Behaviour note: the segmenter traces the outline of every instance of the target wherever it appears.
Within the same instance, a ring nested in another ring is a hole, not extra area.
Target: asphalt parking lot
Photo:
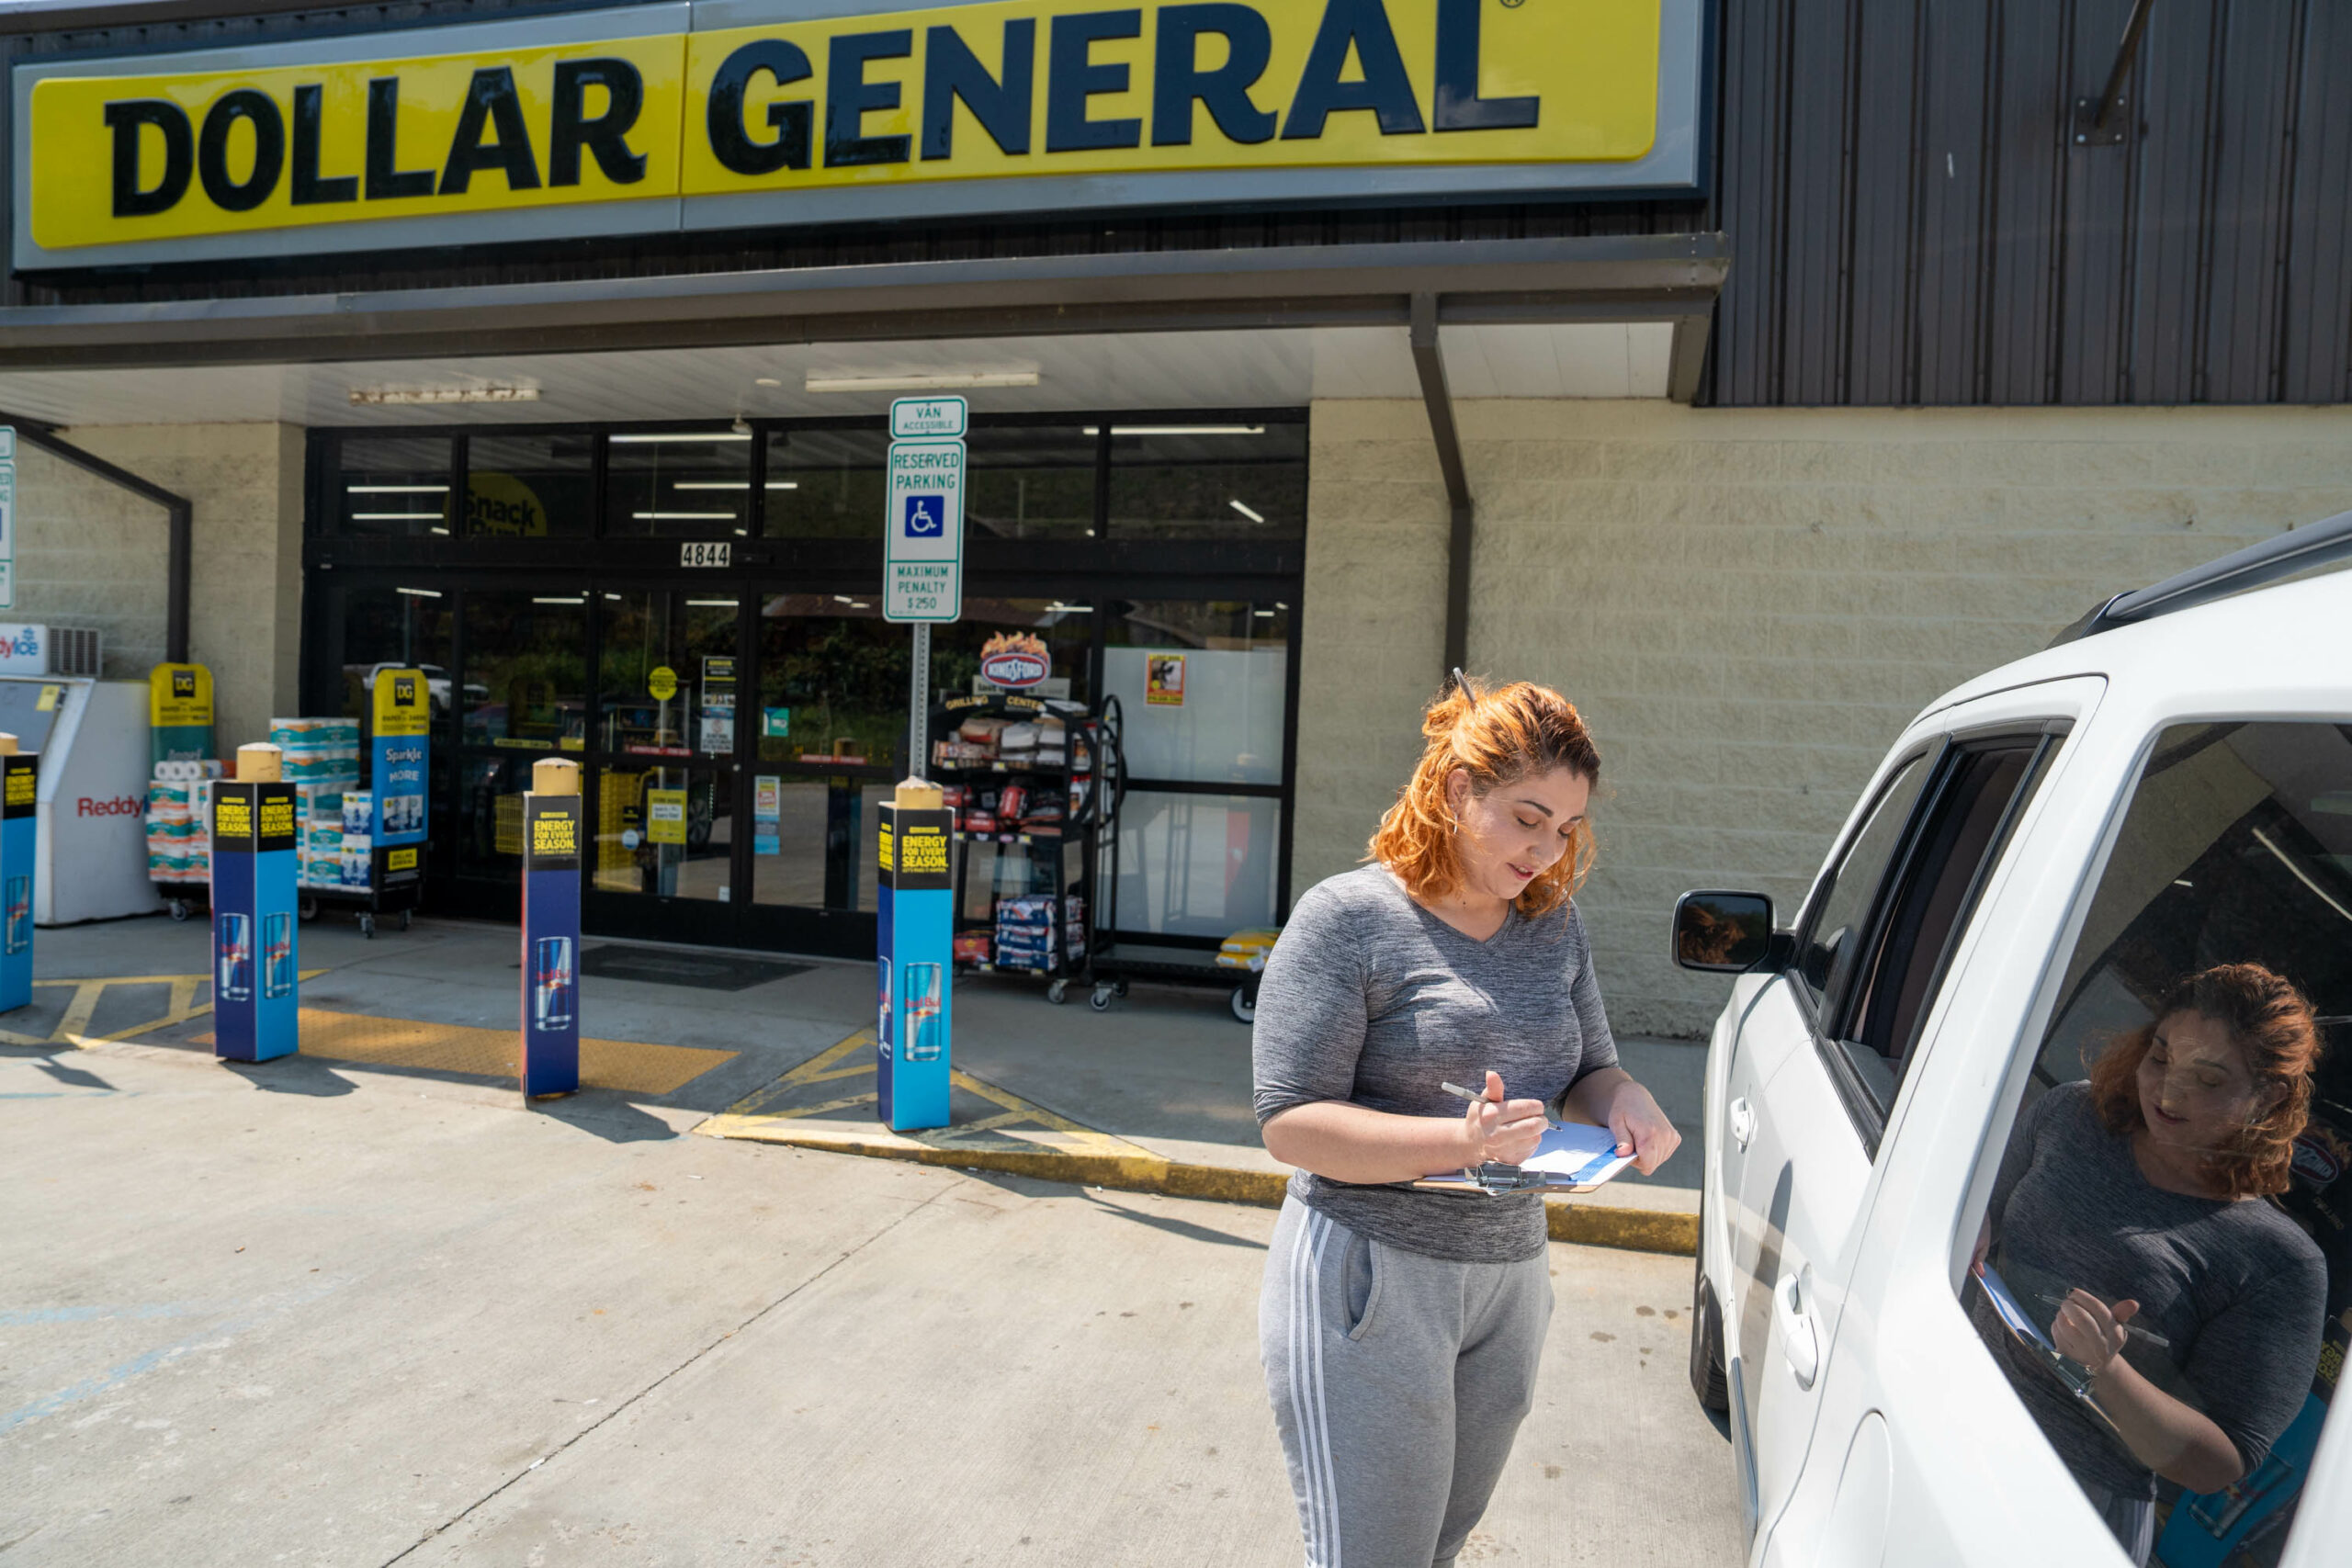
[[[605,1090],[534,1111],[486,1083],[308,1059],[232,1068],[188,1048],[119,1042],[89,1049],[0,1046],[0,1556],[14,1563],[1296,1563],[1301,1548],[1255,1360],[1255,1298],[1272,1212],[686,1135],[692,1114],[643,1110]],[[1688,1259],[1554,1244],[1559,1301],[1537,1406],[1467,1562],[1610,1564],[1728,1561],[1739,1549],[1731,1451],[1694,1407],[1682,1377]]]

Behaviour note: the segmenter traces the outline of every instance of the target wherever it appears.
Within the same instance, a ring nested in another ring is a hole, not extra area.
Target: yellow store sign
[[[1106,8],[1097,0],[1001,0],[809,18],[804,6],[722,1],[197,53],[19,66],[16,98],[28,186],[16,217],[18,266],[262,254],[869,217],[1222,200],[1555,194],[1598,188],[1688,188],[1696,179],[1698,0],[1218,0]]]

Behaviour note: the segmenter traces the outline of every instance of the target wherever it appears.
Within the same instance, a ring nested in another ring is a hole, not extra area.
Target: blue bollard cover
[[[298,817],[296,789],[291,784],[220,782],[212,785],[211,836],[213,929],[213,1002],[216,1055],[230,1060],[264,1061],[295,1053],[299,1035],[299,957],[296,917]]]
[[[903,1132],[948,1126],[952,1074],[952,959],[953,886],[950,857],[954,818],[947,810],[903,808],[887,803],[878,809],[877,1115],[891,1130]]]
[[[525,794],[525,833],[520,1077],[526,1099],[576,1092],[580,1086],[579,971],[581,879],[582,797],[577,795]]]

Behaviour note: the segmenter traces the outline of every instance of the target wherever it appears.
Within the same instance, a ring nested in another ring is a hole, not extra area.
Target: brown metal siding
[[[858,226],[387,256],[364,270],[334,259],[9,281],[9,303],[66,304],[1058,254],[1725,230],[1734,250],[1702,400],[1725,405],[2324,402],[2352,400],[2352,8],[2339,0],[2158,0],[2127,91],[2133,134],[2125,147],[2078,149],[2070,143],[2070,102],[2104,82],[2131,0],[1724,0],[1717,12],[1714,190],[1708,200],[1133,215],[945,225]],[[481,0],[424,0],[413,4],[0,41],[0,54],[203,45],[575,7]]]

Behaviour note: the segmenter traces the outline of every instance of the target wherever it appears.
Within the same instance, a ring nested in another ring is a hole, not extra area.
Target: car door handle
[[[1799,1388],[1810,1389],[1817,1374],[1819,1359],[1817,1341],[1799,1277],[1794,1274],[1782,1274],[1774,1290],[1775,1314],[1781,1330],[1784,1353]]]
[[[1746,1098],[1735,1099],[1728,1108],[1728,1122],[1731,1134],[1738,1146],[1744,1150],[1752,1139],[1756,1126],[1756,1113]]]

